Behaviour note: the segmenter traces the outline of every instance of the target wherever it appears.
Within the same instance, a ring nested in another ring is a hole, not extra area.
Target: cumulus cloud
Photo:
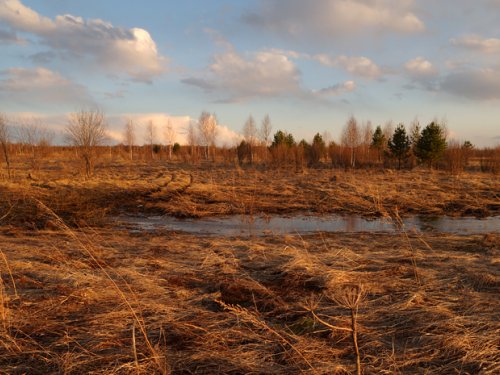
[[[405,63],[404,67],[407,73],[414,78],[425,78],[434,76],[437,74],[437,70],[431,62],[422,57],[418,57]]]
[[[450,43],[455,46],[478,51],[485,53],[500,53],[500,38],[484,38],[477,35],[467,35],[459,38],[454,38],[450,39]]]
[[[110,137],[114,142],[119,143],[124,141],[124,127],[128,120],[132,120],[135,125],[136,138],[138,144],[142,144],[145,140],[148,124],[152,122],[155,129],[155,142],[163,144],[166,144],[165,134],[165,130],[168,123],[175,130],[175,142],[182,144],[187,144],[187,129],[191,123],[196,126],[197,120],[187,116],[176,116],[165,113],[144,113],[140,114],[132,113],[119,115],[109,116],[107,118],[109,125],[108,133]],[[222,124],[218,124],[216,142],[217,146],[234,145],[242,137],[238,134]]]
[[[377,78],[381,76],[382,72],[379,66],[367,57],[361,56],[344,56],[344,55],[334,58],[324,54],[319,54],[312,57],[312,59],[317,61],[323,65],[331,67],[335,67],[339,66],[341,67],[351,74],[371,79]]]
[[[52,19],[41,15],[23,4],[18,0],[0,0],[0,19],[13,29],[17,31],[31,33],[39,37],[44,44],[75,62],[92,63],[96,66],[106,68],[114,72],[123,72],[135,79],[147,81],[165,71],[166,59],[159,54],[155,43],[148,31],[140,28],[127,29],[113,26],[111,23],[98,19],[83,20],[85,19],[71,15],[59,15]]]
[[[458,72],[452,73],[446,76],[441,84],[441,89],[454,95],[476,100],[500,100],[500,71],[493,69],[483,69],[481,70],[475,70]]]
[[[329,97],[341,95],[355,90],[357,85],[351,80],[333,85],[317,90],[311,90],[302,86],[301,73],[293,61],[300,58],[317,61],[328,66],[340,66],[353,74],[373,78],[380,74],[380,69],[369,58],[343,56],[333,59],[326,55],[310,55],[291,50],[270,49],[244,55],[237,53],[232,45],[225,41],[220,44],[221,37],[218,33],[217,43],[226,48],[225,52],[216,55],[204,75],[196,77],[188,77],[182,80],[184,84],[195,86],[207,92],[222,95],[222,102],[235,102],[257,97],[293,97],[308,101],[323,100]]]
[[[431,62],[422,57],[417,57],[413,59],[408,61],[404,65],[404,69],[407,75],[411,80],[411,82],[403,86],[404,88],[409,89],[422,88],[430,91],[435,92],[439,90],[439,82],[438,71]]]
[[[177,116],[166,113],[128,113],[116,115],[105,115],[107,127],[108,142],[112,144],[118,144],[124,142],[124,134],[125,124],[131,119],[135,126],[136,143],[139,145],[145,143],[145,136],[148,123],[152,121],[155,127],[155,142],[166,145],[165,132],[166,125],[170,123],[176,134],[175,141],[182,145],[187,143],[187,128],[191,122],[196,126],[197,120],[189,116]],[[65,144],[64,130],[69,121],[70,113],[49,114],[40,112],[7,112],[8,119],[15,119],[19,122],[36,120],[46,129],[53,132],[56,137],[52,140],[54,144]],[[241,141],[241,135],[232,130],[227,126],[222,124],[218,124],[216,142],[217,146],[233,146]]]
[[[246,22],[257,27],[270,29],[282,33],[294,36],[312,33],[316,36],[330,37],[338,35],[356,34],[368,31],[377,32],[414,33],[424,31],[425,26],[421,19],[414,12],[414,5],[412,0],[330,0],[314,1],[292,0],[261,0],[260,5],[256,10],[248,12],[242,16]]]
[[[0,0],[0,18],[13,28],[28,32],[35,33],[35,34],[48,32],[49,31],[55,29],[55,24],[48,18],[40,15],[30,8],[25,6],[18,0]]]
[[[60,106],[61,104],[76,105],[88,105],[93,104],[93,100],[85,87],[63,77],[59,74],[51,70],[39,67],[34,69],[18,68],[11,68],[0,72],[0,96],[3,101],[18,104],[27,104],[31,106],[46,105]]]
[[[292,95],[299,92],[300,73],[295,64],[286,55],[276,51],[261,51],[244,57],[232,49],[230,49],[222,53],[215,55],[207,73],[201,77],[189,77],[182,80],[183,83],[196,86],[208,92],[216,92],[225,96],[224,101],[237,101],[260,96],[271,96]]]

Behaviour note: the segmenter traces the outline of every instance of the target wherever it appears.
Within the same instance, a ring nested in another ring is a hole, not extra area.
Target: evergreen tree
[[[284,132],[280,130],[279,130],[274,134],[274,138],[271,147],[277,147],[283,145],[290,147],[291,147],[296,144],[293,135],[289,133]]]
[[[371,147],[377,150],[378,154],[378,160],[380,163],[381,159],[381,156],[383,152],[384,148],[386,144],[386,140],[380,125],[379,124],[373,134],[372,139]]]
[[[398,169],[400,169],[402,162],[407,160],[410,154],[410,141],[408,136],[407,136],[405,128],[403,124],[399,124],[395,130],[392,137],[389,141],[388,146],[391,156],[398,160]]]
[[[326,145],[324,141],[322,136],[318,133],[314,136],[312,144],[309,151],[310,164],[317,164],[323,156],[325,153],[326,149]]]
[[[431,168],[433,163],[441,158],[446,148],[446,138],[444,129],[436,122],[432,122],[423,129],[420,137],[417,142],[415,149],[415,154],[422,162],[426,162]]]
[[[465,168],[468,164],[469,160],[472,155],[473,151],[475,147],[474,146],[470,141],[466,140],[461,147],[463,162]]]

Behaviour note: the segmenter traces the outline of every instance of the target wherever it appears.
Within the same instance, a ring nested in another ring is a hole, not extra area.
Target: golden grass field
[[[312,169],[299,174],[285,170],[243,169],[231,166],[220,166],[110,161],[97,166],[94,178],[84,180],[75,161],[53,160],[34,173],[21,164],[15,165],[12,180],[0,179],[0,322],[0,372],[11,374],[126,374],[130,373],[217,374],[351,374],[496,374],[500,372],[500,274],[500,238],[498,231],[481,235],[423,234],[404,229],[397,233],[324,233],[253,237],[202,236],[164,230],[142,231],[114,224],[109,218],[119,214],[165,214],[183,217],[200,217],[230,214],[247,215],[308,212],[317,215],[332,213],[384,216],[389,220],[410,214],[484,217],[500,214],[500,183],[496,175],[470,172],[454,175],[436,171],[348,171]]]
[[[401,214],[465,216],[494,216],[500,213],[500,183],[497,175],[488,173],[466,172],[457,175],[424,169],[414,171],[309,169],[297,174],[293,169],[243,169],[232,166],[193,165],[177,163],[169,164],[164,162],[132,163],[112,160],[97,167],[95,176],[87,180],[82,177],[79,163],[75,161],[64,161],[55,159],[46,163],[45,169],[30,173],[26,165],[18,164],[12,180],[0,179],[0,209],[8,214],[8,222],[21,221],[39,228],[45,225],[44,217],[39,216],[31,198],[35,198],[46,204],[56,213],[69,222],[95,224],[104,216],[119,212],[144,212],[166,214],[181,217],[198,217],[233,214],[280,213],[309,212],[315,214],[335,213],[344,214],[359,214],[365,216],[385,216],[397,211]],[[28,218],[22,213],[29,213]]]

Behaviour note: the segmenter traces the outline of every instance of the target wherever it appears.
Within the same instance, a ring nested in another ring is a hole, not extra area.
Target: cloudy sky
[[[141,128],[151,119],[159,130],[169,121],[177,130],[181,142],[183,129],[204,110],[216,113],[221,127],[220,142],[230,144],[235,133],[240,132],[247,117],[252,114],[259,123],[266,114],[270,115],[273,128],[291,131],[296,137],[310,140],[315,133],[329,131],[336,139],[351,113],[360,121],[370,120],[375,126],[390,120],[409,124],[416,116],[423,126],[436,118],[447,122],[451,137],[461,140],[467,139],[480,146],[494,146],[500,142],[500,0],[246,0],[202,0],[129,2],[114,0],[0,0],[0,111],[12,118],[35,115],[51,126],[64,126],[68,112],[98,106],[107,114],[113,136],[119,138],[127,118],[132,118]]]

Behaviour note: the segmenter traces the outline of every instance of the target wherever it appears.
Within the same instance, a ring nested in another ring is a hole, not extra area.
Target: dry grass
[[[166,213],[181,216],[202,216],[235,213],[267,213],[307,211],[379,215],[416,213],[466,215],[498,214],[499,182],[488,174],[464,174],[459,176],[422,172],[343,172],[327,170],[309,170],[305,174],[158,164],[140,166],[118,163],[97,168],[97,177],[84,181],[70,164],[57,160],[27,179],[22,165],[14,164],[12,181],[0,180],[0,366],[2,373],[124,374],[133,373],[318,374],[383,373],[495,374],[500,372],[499,240],[498,234],[458,236],[431,233],[424,238],[413,233],[389,234],[320,234],[305,236],[271,236],[255,238],[204,237],[158,230],[150,232],[114,228],[107,217],[119,213]]]
[[[406,238],[392,235],[333,235],[253,239],[203,238],[158,231],[147,235],[109,229],[68,231],[28,231],[4,227],[0,234],[1,247],[9,266],[2,264],[2,319],[0,367],[7,373],[153,373],[163,371],[175,373],[354,373],[356,366],[352,337],[352,307],[344,292],[354,285],[362,285],[363,297],[355,306],[361,370],[365,373],[474,373],[495,374],[500,370],[500,356],[498,352],[500,278],[498,274],[499,249],[497,236],[431,236],[426,239],[432,250],[410,234],[420,276],[420,284],[416,282]],[[82,250],[82,243],[91,249],[94,259]]]
[[[500,182],[494,175],[478,173],[464,173],[458,176],[424,170],[395,172],[389,171],[368,171],[309,170],[301,174],[278,170],[246,170],[230,167],[195,166],[157,162],[146,164],[129,164],[120,161],[110,162],[97,168],[96,177],[86,180],[82,178],[76,166],[70,162],[54,161],[45,163],[45,167],[29,178],[26,165],[14,164],[14,178],[9,181],[0,179],[0,219],[2,223],[20,223],[38,228],[50,227],[50,221],[29,198],[34,196],[49,206],[70,225],[103,225],[106,217],[120,212],[135,213],[157,213],[185,217],[198,217],[229,214],[288,213],[299,212],[357,214],[368,216],[381,216],[392,214],[396,207],[401,215],[413,214],[426,215],[481,216],[499,215]]]

